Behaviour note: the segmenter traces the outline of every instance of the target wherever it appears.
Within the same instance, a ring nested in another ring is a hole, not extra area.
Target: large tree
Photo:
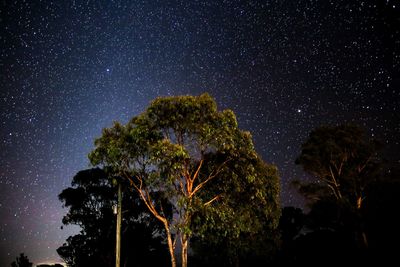
[[[234,113],[230,110],[218,111],[215,101],[206,93],[197,97],[191,96],[170,97],[156,98],[141,115],[135,117],[125,125],[115,123],[113,127],[104,129],[102,136],[95,141],[95,148],[89,155],[92,164],[106,166],[112,168],[116,176],[120,176],[130,181],[130,185],[136,190],[149,210],[163,225],[166,233],[172,266],[176,267],[175,252],[176,239],[180,240],[182,266],[187,266],[187,257],[189,245],[189,241],[193,234],[192,220],[195,213],[206,206],[217,207],[217,203],[229,198],[229,192],[225,191],[226,187],[220,186],[218,190],[207,190],[211,183],[218,181],[221,186],[224,180],[233,185],[232,178],[238,187],[242,186],[242,181],[254,179],[259,179],[250,166],[236,161],[241,149],[247,149],[246,154],[257,158],[249,133],[239,130]],[[276,205],[276,192],[271,189],[272,194],[260,195],[264,200],[262,204],[267,212],[269,205]],[[227,176],[231,164],[250,169],[239,176]],[[171,204],[174,216],[168,216],[165,203]],[[256,195],[257,193],[257,183],[247,183]],[[242,214],[237,213],[237,221],[242,219]],[[269,199],[274,199],[270,204]]]
[[[369,185],[377,179],[380,169],[380,161],[378,155],[380,147],[378,142],[366,137],[362,129],[358,126],[346,124],[337,126],[325,126],[319,127],[312,131],[309,137],[302,146],[302,150],[300,155],[295,162],[302,166],[306,172],[317,178],[318,182],[308,183],[300,185],[300,192],[319,205],[324,202],[326,204],[330,202],[336,203],[334,209],[339,208],[342,217],[341,221],[348,225],[355,223],[361,236],[362,243],[367,247],[367,237],[363,229],[360,216],[364,201],[367,197],[367,189]],[[345,217],[348,221],[344,221]]]
[[[59,197],[65,207],[70,208],[62,220],[65,225],[73,224],[81,227],[80,233],[69,237],[64,245],[57,249],[58,254],[62,257],[69,266],[109,266],[114,262],[115,250],[115,217],[112,206],[116,204],[116,189],[113,185],[112,180],[103,170],[97,168],[77,172],[72,181],[72,187],[63,190]],[[125,191],[122,199],[124,211],[122,225],[122,261],[125,266],[142,266],[146,264],[163,264],[162,259],[167,259],[167,254],[162,252],[162,241],[159,236],[162,229],[157,227],[149,216],[147,210],[138,198],[136,192]]]

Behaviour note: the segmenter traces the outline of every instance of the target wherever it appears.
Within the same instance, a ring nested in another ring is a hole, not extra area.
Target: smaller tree
[[[344,202],[357,210],[361,208],[366,196],[366,189],[369,184],[377,178],[380,164],[377,153],[381,147],[376,140],[371,140],[365,137],[363,130],[359,127],[354,125],[342,125],[338,126],[322,126],[312,131],[308,139],[302,146],[302,150],[300,156],[296,159],[296,163],[302,166],[305,171],[318,179],[318,183],[307,184],[299,187],[306,196],[313,196],[315,200],[330,195],[336,199]]]
[[[12,262],[11,265],[13,267],[32,267],[33,263],[29,261],[28,257],[23,254],[25,253],[21,253],[16,259],[16,261]]]
[[[308,198],[314,206],[313,209],[319,218],[322,213],[326,217],[327,206],[331,212],[328,216],[334,216],[327,223],[333,222],[338,226],[349,230],[355,233],[356,239],[362,246],[367,247],[368,243],[366,233],[363,225],[362,212],[363,204],[367,196],[367,189],[369,185],[379,177],[380,167],[380,161],[378,157],[378,153],[380,146],[376,140],[372,140],[366,137],[362,129],[357,126],[348,124],[337,126],[322,126],[312,131],[308,139],[302,146],[301,155],[297,158],[296,163],[302,166],[305,171],[318,179],[313,183],[307,183],[299,185],[300,192]],[[323,204],[324,208],[317,208]]]

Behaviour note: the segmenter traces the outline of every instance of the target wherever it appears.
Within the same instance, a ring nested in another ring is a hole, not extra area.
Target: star
[[[400,120],[398,113],[400,99],[399,82],[394,77],[399,73],[400,59],[399,51],[395,45],[400,43],[394,16],[400,7],[391,0],[376,6],[372,0],[360,1],[284,1],[216,1],[212,2],[188,0],[184,5],[156,5],[145,3],[97,0],[81,2],[68,0],[61,6],[48,1],[38,4],[28,1],[14,1],[1,13],[3,33],[1,37],[0,114],[0,204],[1,247],[7,248],[10,254],[0,251],[0,266],[8,266],[20,252],[25,252],[36,263],[44,259],[59,260],[56,250],[68,237],[78,231],[67,226],[60,230],[65,212],[56,196],[70,184],[72,177],[79,171],[88,167],[87,155],[103,128],[112,126],[113,121],[125,122],[144,111],[150,102],[157,97],[171,95],[198,95],[206,91],[215,98],[219,109],[230,109],[234,111],[241,129],[251,132],[255,147],[265,161],[276,165],[281,175],[281,192],[282,206],[303,206],[303,201],[290,185],[293,177],[305,178],[294,162],[300,147],[312,129],[323,124],[355,123],[374,130],[371,135],[384,141],[386,154],[392,155],[391,161],[399,162],[400,145],[398,139]],[[37,246],[44,241],[52,246]],[[26,251],[18,251],[23,245],[27,244]]]

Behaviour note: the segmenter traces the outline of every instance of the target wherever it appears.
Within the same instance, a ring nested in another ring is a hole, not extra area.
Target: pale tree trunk
[[[176,267],[176,263],[174,251],[174,242],[173,242],[169,224],[167,218],[164,216],[162,206],[161,208],[162,214],[159,213],[156,209],[150,197],[150,195],[147,189],[143,189],[142,185],[143,185],[142,181],[144,180],[139,176],[137,178],[141,184],[137,185],[136,185],[129,176],[126,176],[131,183],[131,184],[136,190],[139,194],[141,198],[149,210],[158,220],[162,222],[166,231],[168,248],[169,250],[171,261],[171,267]]]
[[[182,234],[181,240],[181,244],[182,246],[181,251],[182,267],[187,267],[188,248],[188,236],[186,234]]]
[[[360,227],[360,232],[362,243],[364,247],[364,248],[368,248],[368,238],[366,232],[365,232],[363,223],[362,221],[359,227]],[[357,205],[357,211],[360,212],[362,206],[362,202],[363,200],[362,196],[359,196],[358,195],[356,203],[357,201],[356,207]]]
[[[176,267],[176,261],[174,251],[174,245],[173,243],[171,234],[168,223],[165,223],[164,221],[164,226],[166,231],[167,237],[168,248],[169,250],[171,261],[171,267]]]

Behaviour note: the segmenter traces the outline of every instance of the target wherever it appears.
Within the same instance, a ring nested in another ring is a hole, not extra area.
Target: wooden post
[[[122,211],[122,195],[121,184],[122,183],[118,182],[118,195],[117,212],[117,216],[116,235],[116,267],[120,267],[120,259],[121,241],[121,231]]]

